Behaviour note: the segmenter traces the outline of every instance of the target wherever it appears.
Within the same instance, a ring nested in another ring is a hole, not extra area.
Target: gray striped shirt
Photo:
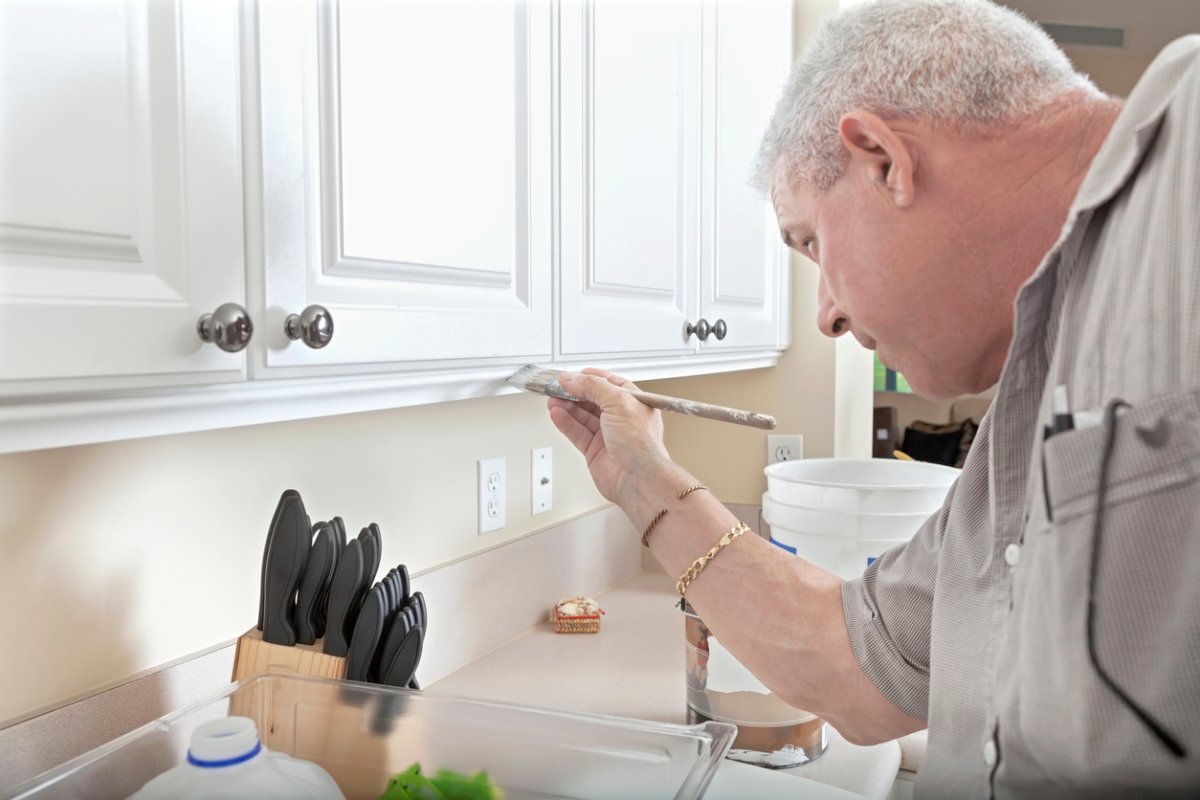
[[[1013,340],[997,393],[961,475],[944,505],[908,544],[886,553],[842,591],[854,656],[874,683],[902,710],[929,721],[929,745],[917,782],[918,795],[935,797],[1200,796],[1200,36],[1188,36],[1165,48],[1140,80],[1092,163],[1069,212],[1061,237],[1017,296]],[[1186,759],[1176,758],[1101,678],[1089,657],[1087,623],[1091,561],[1100,543],[1094,586],[1093,630],[1096,661],[1120,689],[1187,749]],[[1107,427],[1097,413],[1116,397],[1129,403],[1114,419],[1099,540],[1094,537]],[[1076,429],[1044,437],[1055,386],[1064,385],[1078,420]]]

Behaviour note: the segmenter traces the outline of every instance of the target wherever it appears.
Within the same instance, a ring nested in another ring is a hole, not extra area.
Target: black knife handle
[[[267,642],[287,646],[295,645],[296,637],[293,622],[294,597],[306,565],[311,545],[311,524],[300,498],[297,494],[285,499],[275,528],[272,533],[265,583],[263,640]]]
[[[287,489],[282,494],[274,511],[265,541],[263,555],[260,580],[260,598],[256,628],[263,631],[266,603],[265,597],[266,589],[266,581],[271,545],[273,534],[277,529],[279,518],[289,497],[299,498],[299,493],[293,489]]]
[[[346,679],[363,682],[369,679],[380,647],[386,612],[386,599],[381,586],[377,583],[368,593],[355,623],[346,658]]]
[[[334,553],[334,534],[327,524],[322,524],[313,542],[306,567],[298,589],[294,619],[297,643],[311,645],[317,640],[316,613],[321,594],[332,572]]]
[[[352,630],[354,606],[363,571],[363,552],[359,540],[350,540],[341,555],[330,586],[326,627],[323,645],[323,653],[341,657],[347,655],[348,645],[348,629]]]

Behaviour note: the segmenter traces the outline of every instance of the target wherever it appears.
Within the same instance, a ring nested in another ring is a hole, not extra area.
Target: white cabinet
[[[686,322],[696,320],[699,267],[699,179],[701,119],[701,7],[699,3],[635,3],[586,0],[561,4],[561,316],[559,352],[563,357],[578,358],[581,354],[650,351],[685,353],[695,349],[684,333]]]
[[[262,337],[255,352],[253,376],[390,371],[455,359],[548,359],[551,348],[551,46],[549,1],[472,3],[261,0],[257,18],[258,76],[248,82],[261,105],[260,130],[254,133],[254,212],[262,216]],[[317,351],[285,338],[284,318],[312,304],[324,305],[333,315],[334,335],[326,347]]]
[[[787,256],[771,204],[748,184],[760,141],[776,105],[791,62],[792,22],[790,2],[707,1],[705,5],[705,150],[702,165],[702,224],[700,317],[713,325],[722,320],[727,332],[722,340],[711,334],[700,346],[702,350],[776,347],[787,334]]]
[[[225,302],[244,303],[239,84],[239,29],[236,3],[223,0],[175,0],[145,4],[111,0],[81,3],[0,3],[0,398],[120,388],[138,388],[242,380],[246,357],[199,341],[197,319]]]
[[[786,334],[786,256],[769,203],[748,185],[752,164],[791,60],[791,3],[786,0],[748,2],[733,0],[638,4],[606,0],[587,0],[562,4],[562,116],[561,335],[557,355],[572,361],[582,354],[649,353],[663,355],[777,348]],[[689,335],[688,324],[720,325],[724,337]]]
[[[790,1],[491,0],[469,4],[428,0],[0,0],[0,452],[311,417],[509,392],[503,379],[524,363],[601,364],[639,379],[772,365],[786,341],[785,262],[768,206],[744,182],[789,57]],[[247,349],[228,353],[197,336],[198,318],[225,303],[241,304],[254,322]],[[335,325],[331,342],[317,350],[285,336],[285,319],[317,304],[330,310]],[[701,318],[724,321],[729,334],[702,342],[685,331]]]

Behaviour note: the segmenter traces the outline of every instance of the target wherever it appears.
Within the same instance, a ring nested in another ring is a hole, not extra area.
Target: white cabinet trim
[[[469,370],[439,369],[404,374],[254,381],[173,389],[165,393],[160,391],[96,393],[38,402],[0,404],[0,453],[14,452],[278,422],[515,393],[519,392],[505,382],[521,365],[481,365]],[[776,366],[780,354],[759,352],[723,353],[716,357],[615,357],[557,365],[563,369],[578,369],[589,365],[603,366],[635,380],[686,376]]]

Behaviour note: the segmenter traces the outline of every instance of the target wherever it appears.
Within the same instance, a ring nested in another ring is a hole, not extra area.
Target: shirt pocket
[[[1195,680],[1194,644],[1200,634],[1200,586],[1195,565],[1200,563],[1200,389],[1159,395],[1131,405],[1117,414],[1103,507],[1097,502],[1107,435],[1104,425],[1057,433],[1044,442],[1045,490],[1051,519],[1017,567],[1022,618],[1022,717],[1032,724],[1025,733],[1040,740],[1044,750],[1081,781],[1072,791],[1097,780],[1151,780],[1155,770],[1177,770],[1178,765],[1127,706],[1099,678],[1087,652],[1088,597],[1093,599],[1096,657],[1119,687],[1177,737],[1187,742],[1200,735],[1200,719],[1190,710],[1200,707],[1200,682]],[[1098,513],[1103,524],[1099,540],[1094,539]],[[1094,580],[1090,564],[1099,547]]]
[[[1115,432],[1106,481],[1105,508],[1113,508],[1196,480],[1200,475],[1200,389],[1159,395],[1119,411],[1115,419]],[[1095,513],[1105,449],[1106,427],[1101,425],[1059,433],[1044,442],[1045,492],[1054,529]],[[1169,515],[1169,508],[1147,508],[1151,520]]]

